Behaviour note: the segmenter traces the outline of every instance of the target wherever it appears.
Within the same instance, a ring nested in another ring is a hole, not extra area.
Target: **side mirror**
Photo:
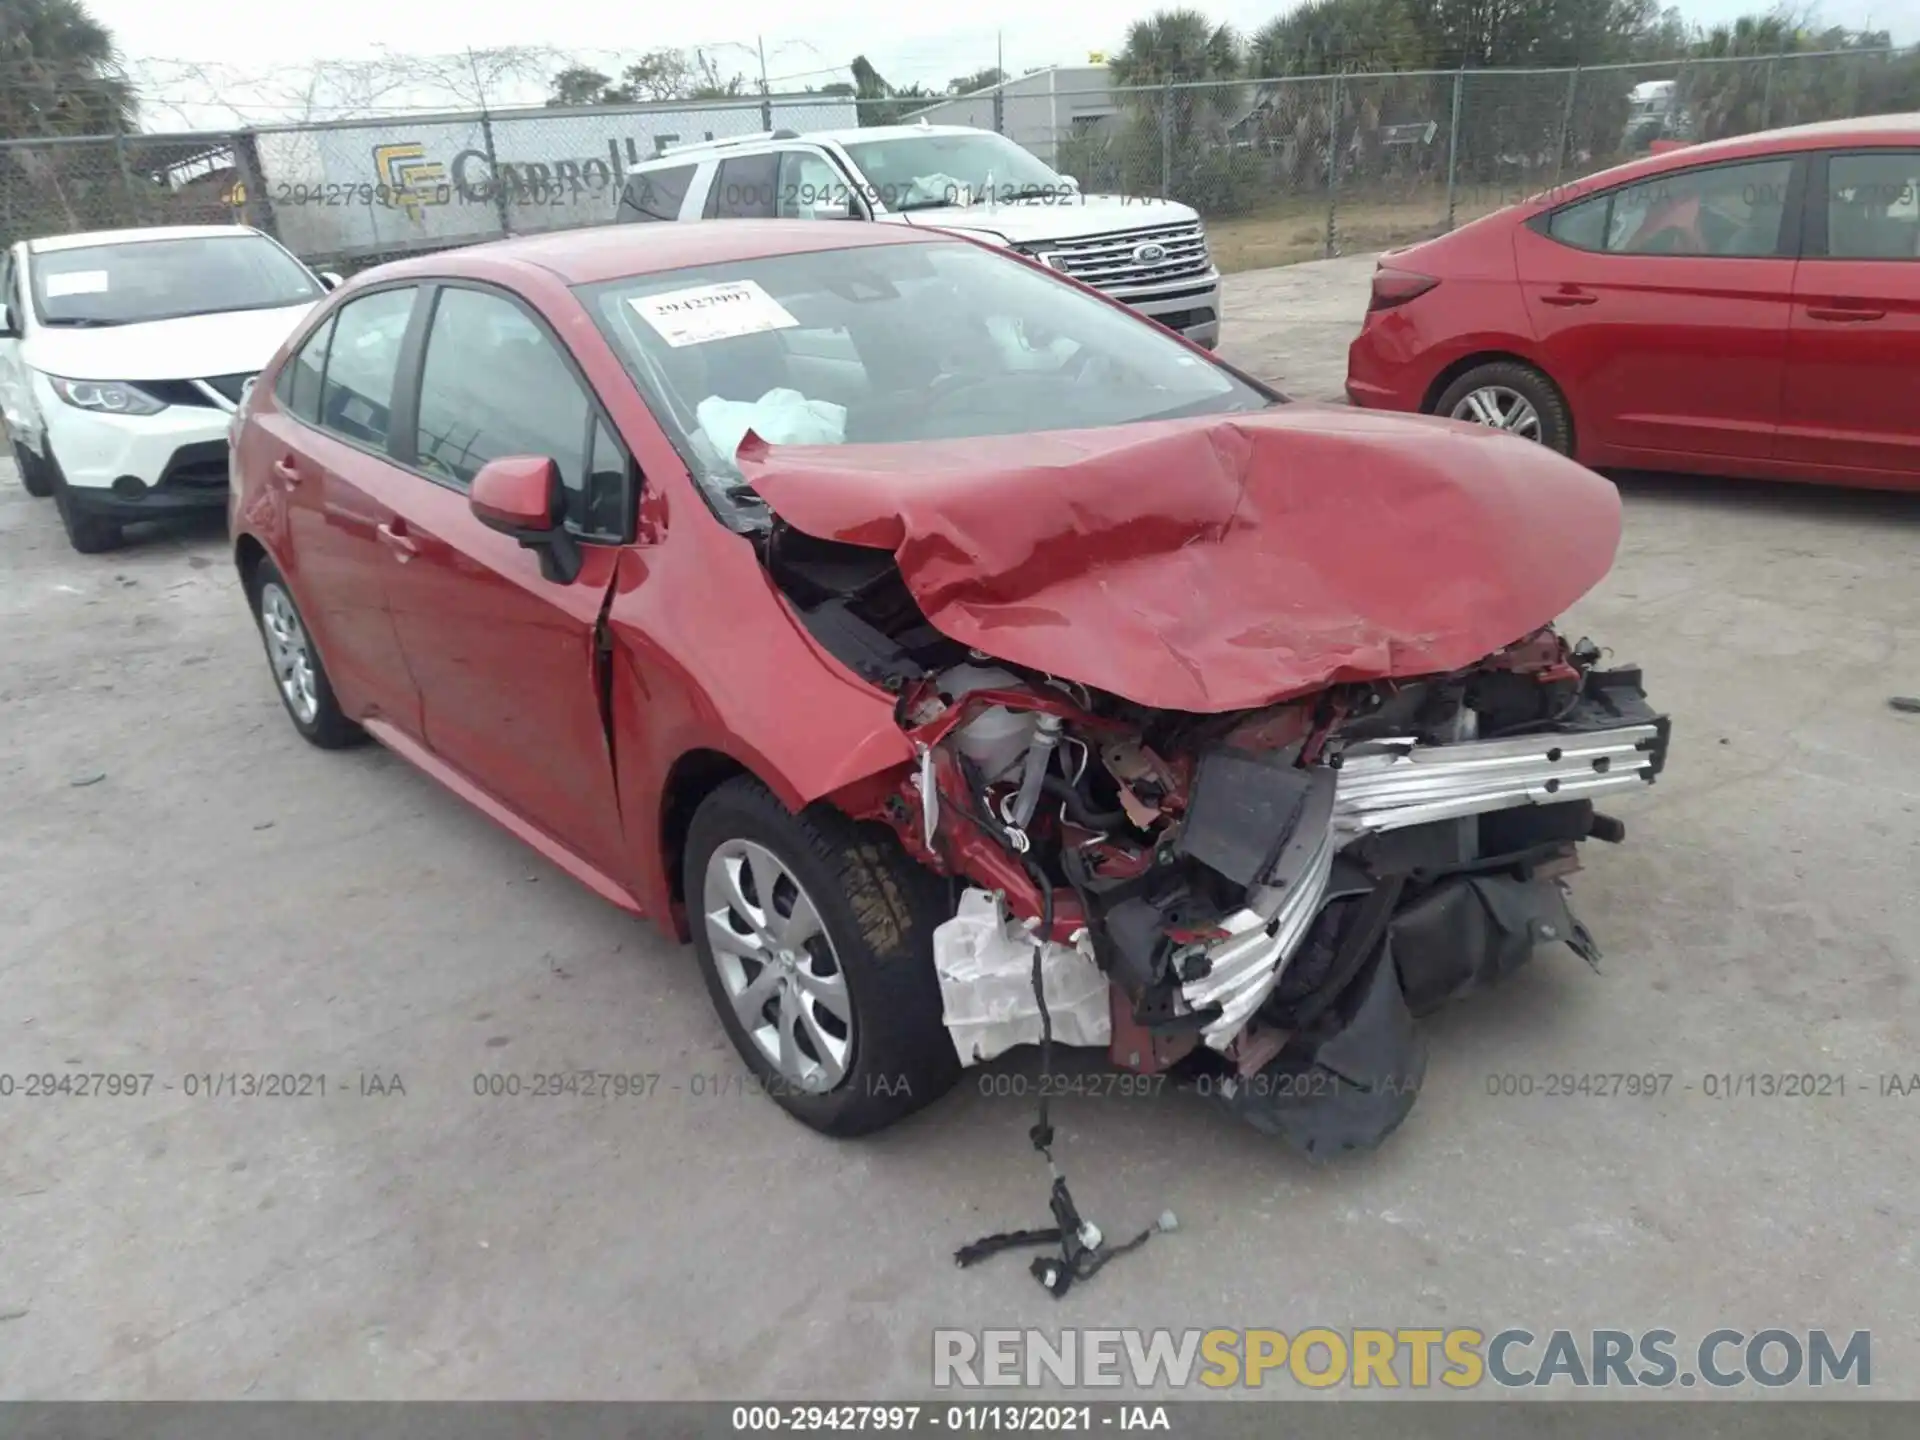
[[[337,290],[344,282],[343,277],[336,272],[328,271],[318,272],[317,277],[327,291]]]
[[[0,302],[0,338],[19,338],[19,330],[12,312],[11,306]]]
[[[855,218],[851,205],[848,201],[815,203],[809,207],[810,218],[817,220],[847,220]]]
[[[1080,189],[1080,183],[1076,176],[1062,173],[1059,177],[1068,189],[1078,192]]]
[[[554,583],[570,583],[579,575],[582,559],[575,537],[559,523],[565,512],[566,497],[558,467],[550,457],[511,456],[489,461],[475,474],[469,493],[470,511],[481,524],[515,539],[522,548],[537,551],[543,576]]]

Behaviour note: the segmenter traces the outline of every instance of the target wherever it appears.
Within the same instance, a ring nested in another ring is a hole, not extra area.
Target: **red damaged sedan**
[[[1406,1114],[1425,1069],[1418,1015],[1504,974],[1549,942],[1596,954],[1566,897],[1580,842],[1623,835],[1595,801],[1648,784],[1662,769],[1668,731],[1630,670],[1550,627],[1611,565],[1620,529],[1613,486],[1549,451],[1471,426],[1291,403],[1091,290],[976,243],[906,228],[741,222],[601,230],[521,240],[381,267],[332,295],[262,375],[235,420],[235,558],[292,724],[321,747],[379,739],[611,901],[693,942],[726,1032],[781,1105],[830,1134],[868,1132],[932,1101],[969,1065],[1039,1040],[1104,1047],[1118,1067],[1200,1076],[1250,1121],[1317,1154],[1376,1143]]]
[[[1346,393],[1357,406],[1441,414],[1506,429],[1595,465],[1897,488],[1920,488],[1920,428],[1913,423],[1912,377],[1920,367],[1920,114],[1817,124],[1676,149],[1604,172],[1381,258],[1363,331],[1350,346]]]

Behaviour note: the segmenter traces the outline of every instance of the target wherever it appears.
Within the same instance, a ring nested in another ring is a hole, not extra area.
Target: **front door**
[[[388,558],[387,589],[409,665],[423,696],[426,741],[439,757],[517,814],[623,884],[631,882],[602,707],[599,625],[626,528],[629,460],[557,341],[520,303],[497,291],[447,284],[438,290],[426,339],[412,436],[398,457],[406,465],[395,501],[399,546]],[[567,526],[583,539],[584,567],[569,584],[544,579],[536,554],[476,521],[466,499],[473,476],[488,459],[535,454],[555,460],[570,493]]]
[[[1808,467],[1809,474],[1920,486],[1920,426],[1915,413],[1916,377],[1920,377],[1920,150],[1888,150],[1815,156],[1815,179],[1809,187],[1808,243],[1796,279],[1788,352],[1786,393],[1777,453],[1781,460]]]
[[[1661,455],[1765,460],[1772,452],[1782,390],[1795,258],[1787,215],[1791,157],[1662,173],[1553,212],[1543,230],[1519,229],[1515,242],[1520,283],[1546,369],[1573,398],[1581,456],[1593,463],[1657,464]]]

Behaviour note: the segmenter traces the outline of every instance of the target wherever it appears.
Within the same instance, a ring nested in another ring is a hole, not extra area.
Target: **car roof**
[[[673,223],[624,223],[520,237],[389,263],[355,278],[458,277],[500,279],[527,265],[544,269],[570,285],[652,274],[701,265],[733,263],[788,254],[906,243],[956,240],[953,235],[935,230],[892,225],[869,225],[810,220],[723,219]]]
[[[1517,208],[1499,213],[1513,220],[1524,220],[1537,211],[1556,208],[1571,201],[1647,177],[1718,161],[1756,158],[1808,149],[1837,149],[1851,145],[1920,145],[1920,111],[1893,114],[1818,122],[1690,144],[1634,159],[1534,194]]]
[[[230,225],[160,226],[85,232],[34,238],[27,243],[31,253],[42,254],[84,247],[196,238],[211,238],[260,234],[253,227]]]
[[[848,144],[943,135],[976,135],[997,133],[975,126],[902,124],[898,125],[811,130],[777,135],[769,133],[692,142],[674,146],[659,156],[651,158],[638,169],[655,169],[676,163],[684,164],[717,155],[747,151],[762,145],[774,148],[800,141]]]

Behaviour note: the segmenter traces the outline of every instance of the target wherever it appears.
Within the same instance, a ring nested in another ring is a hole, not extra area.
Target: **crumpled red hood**
[[[737,456],[744,476],[785,522],[814,537],[889,550],[931,625],[976,650],[1158,708],[1211,713],[1267,705],[1336,683],[1436,673],[1464,667],[1551,621],[1607,574],[1619,540],[1620,504],[1612,483],[1541,447],[1476,426],[1292,403],[1263,412],[1024,436],[889,445],[770,447],[749,433]]]

